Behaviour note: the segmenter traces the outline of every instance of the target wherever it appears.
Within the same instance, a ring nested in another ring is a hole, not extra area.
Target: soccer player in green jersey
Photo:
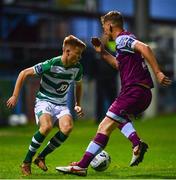
[[[75,90],[75,108],[74,108],[77,113],[78,117],[82,117],[83,113],[81,106],[82,82],[82,72],[83,70],[81,65],[79,62],[82,52],[85,50],[86,46],[82,41],[72,35],[68,35],[64,40],[63,45],[63,52],[61,56],[58,56],[44,62],[36,64],[35,66],[25,69],[20,72],[16,82],[13,94],[7,101],[7,107],[10,108],[15,106],[17,102],[19,95],[21,89],[23,84],[27,77],[32,76],[40,76],[41,80],[39,90],[36,96],[36,101],[34,110],[35,112],[36,122],[39,127],[38,131],[34,135],[25,158],[21,166],[21,170],[24,175],[31,175],[31,165],[32,159],[38,149],[55,124],[59,129],[59,130],[50,140],[47,145],[44,149],[36,158],[34,162],[38,167],[47,172],[47,167],[45,164],[45,157],[54,150],[58,147],[66,140],[70,133],[73,127],[73,119],[68,108],[66,104],[68,91],[71,84],[74,80],[76,85]]]

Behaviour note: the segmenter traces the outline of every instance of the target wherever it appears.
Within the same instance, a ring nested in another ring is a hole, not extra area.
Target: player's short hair
[[[86,44],[82,41],[76,37],[72,35],[70,35],[66,37],[65,38],[63,42],[63,47],[65,47],[67,45],[75,46],[81,48],[83,50],[87,49],[86,48]]]
[[[110,21],[111,21],[111,23],[115,26],[122,28],[123,28],[123,18],[120,12],[116,11],[111,11],[109,12],[103,16],[101,18],[101,22],[103,26],[105,22]]]

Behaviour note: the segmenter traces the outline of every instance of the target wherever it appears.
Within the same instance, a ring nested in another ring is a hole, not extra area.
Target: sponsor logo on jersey
[[[58,88],[56,90],[57,93],[62,94],[65,92],[66,92],[67,88],[68,90],[69,84],[68,82],[62,82],[58,84]]]

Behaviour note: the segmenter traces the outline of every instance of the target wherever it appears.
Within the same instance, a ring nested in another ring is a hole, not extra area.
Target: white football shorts
[[[70,111],[66,105],[57,105],[52,103],[45,100],[41,100],[37,98],[36,101],[36,102],[34,110],[35,114],[36,124],[39,124],[39,118],[42,114],[46,113],[51,115],[52,116],[53,126],[57,120],[61,117],[65,115],[69,115],[72,116],[70,112]]]

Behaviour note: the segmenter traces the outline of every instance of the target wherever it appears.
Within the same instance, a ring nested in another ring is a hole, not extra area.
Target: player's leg
[[[59,128],[60,126],[60,131],[57,132],[50,140],[47,145],[44,149],[38,156],[35,160],[34,162],[37,164],[38,164],[37,161],[41,161],[45,159],[46,156],[52,152],[57,148],[63,144],[64,142],[68,137],[73,127],[73,122],[72,117],[68,115],[64,115],[63,118],[62,116],[58,122]],[[40,168],[45,171],[46,168],[43,166],[40,167]]]
[[[94,157],[105,148],[108,142],[110,136],[112,132],[117,126],[117,122],[116,122],[111,119],[107,117],[105,117],[101,123],[99,125],[96,136],[94,137],[93,141],[90,142],[82,159],[77,163],[78,165],[79,166],[83,168],[87,168]]]
[[[32,159],[35,154],[37,150],[40,146],[44,140],[45,138],[52,128],[52,124],[51,115],[45,113],[41,115],[39,119],[39,123],[40,127],[38,131],[36,132],[32,138],[31,145],[30,143],[29,148],[22,165],[21,166],[22,173],[25,175],[30,175],[31,173],[31,165]]]
[[[117,122],[108,117],[105,117],[98,127],[97,133],[93,140],[90,142],[87,148],[85,153],[82,158],[79,162],[75,162],[70,165],[72,166],[62,167],[58,167],[56,168],[57,170],[65,173],[69,173],[78,175],[82,176],[86,176],[87,172],[87,169],[90,163],[95,156],[105,148],[108,142],[110,136],[112,132],[117,126]]]
[[[128,139],[129,139],[132,144],[133,154],[130,164],[130,166],[134,166],[140,164],[138,163],[142,162],[144,155],[148,148],[148,145],[140,139],[140,138],[137,134],[136,130],[134,128],[132,123],[130,122],[126,122],[128,123],[123,123],[118,126],[118,127],[121,131],[122,134]]]
[[[145,152],[147,151],[148,145],[141,140],[136,131],[132,123],[129,119],[129,114],[133,114],[134,115],[142,112],[147,108],[151,101],[151,94],[150,90],[139,86],[133,86],[135,87],[131,88],[116,101],[114,102],[112,107],[111,107],[110,111],[113,111],[113,106],[118,107],[117,109],[121,109],[118,112],[114,110],[115,114],[120,114],[118,115],[126,119],[126,122],[120,122],[119,126],[118,127],[123,135],[130,140],[131,144],[132,142],[133,154],[132,159],[130,163],[130,166],[138,165],[141,161],[142,162]]]
[[[55,123],[59,130],[50,140],[47,145],[44,149],[38,156],[34,161],[35,164],[41,169],[45,171],[48,169],[45,163],[45,160],[46,156],[52,152],[62,144],[66,140],[73,128],[73,120],[71,115],[68,109],[63,109],[65,110],[61,110],[59,114],[58,114],[56,118],[58,118]]]

